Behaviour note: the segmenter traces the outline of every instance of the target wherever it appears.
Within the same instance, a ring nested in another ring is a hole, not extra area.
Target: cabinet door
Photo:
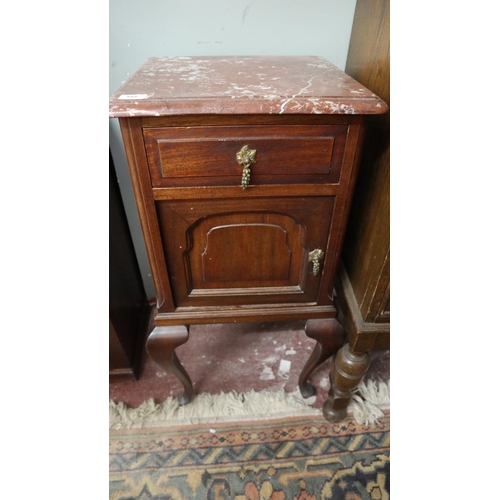
[[[323,272],[323,264],[329,253],[327,247],[335,198],[330,196],[297,197],[205,200],[163,200],[155,202],[175,306],[198,306],[279,303],[316,303]],[[309,262],[309,252],[320,248],[326,256],[319,263],[319,269],[314,270],[313,262]]]

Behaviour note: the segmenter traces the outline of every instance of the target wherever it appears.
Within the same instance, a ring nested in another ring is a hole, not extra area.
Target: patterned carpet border
[[[270,421],[205,424],[157,429],[138,429],[110,430],[110,500],[196,500],[201,499],[226,500],[321,500],[331,499],[348,500],[384,500],[389,498],[390,438],[390,418],[387,412],[376,426],[367,427],[350,420],[333,425],[321,417],[296,417]]]

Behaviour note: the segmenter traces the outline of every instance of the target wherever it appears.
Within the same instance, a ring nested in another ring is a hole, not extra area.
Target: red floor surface
[[[190,336],[188,342],[176,349],[179,358],[192,379],[196,395],[203,392],[213,394],[232,391],[241,392],[284,389],[288,393],[298,393],[298,377],[316,342],[305,335],[304,329],[305,321],[291,321],[275,323],[250,323],[203,325],[194,325],[190,327]],[[143,355],[143,367],[138,381],[110,382],[110,399],[116,402],[122,401],[132,407],[136,407],[146,400],[153,398],[158,404],[170,396],[175,396],[182,392],[182,386],[175,376],[165,372],[147,356]],[[330,359],[321,365],[310,377],[310,381],[316,389],[316,396],[306,400],[311,406],[320,408],[327,398],[329,387],[329,373],[334,362]],[[389,380],[389,350],[371,353],[371,365],[366,378]],[[279,373],[281,360],[290,361],[290,370],[288,374]]]

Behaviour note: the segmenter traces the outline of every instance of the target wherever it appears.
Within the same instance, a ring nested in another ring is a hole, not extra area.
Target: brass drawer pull
[[[241,150],[236,154],[236,158],[239,165],[243,166],[242,179],[241,186],[244,190],[247,188],[250,182],[250,173],[251,175],[250,166],[252,163],[256,163],[256,150],[250,150],[247,144],[241,148]]]
[[[320,263],[319,261],[324,258],[324,251],[318,248],[308,253],[308,262],[313,262],[313,275],[316,276],[319,274],[320,268]]]

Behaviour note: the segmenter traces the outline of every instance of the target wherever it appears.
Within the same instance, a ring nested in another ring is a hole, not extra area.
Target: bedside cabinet
[[[336,317],[333,287],[362,146],[366,115],[386,113],[387,107],[382,100],[326,60],[315,57],[170,57],[149,59],[110,99],[110,116],[119,118],[134,190],[157,294],[155,328],[147,340],[147,353],[163,368],[176,374],[185,389],[178,399],[184,405],[193,398],[193,384],[174,350],[189,339],[189,324],[249,322],[307,319],[306,334],[318,342],[300,376],[298,385],[305,398],[315,392],[307,379],[316,367],[337,351],[344,342],[344,332]]]

